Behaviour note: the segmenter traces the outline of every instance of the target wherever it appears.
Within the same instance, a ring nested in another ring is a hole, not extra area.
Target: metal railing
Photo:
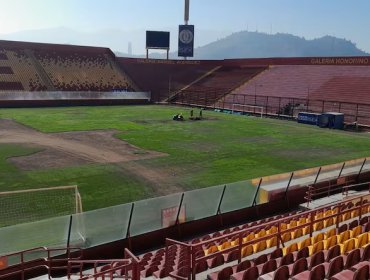
[[[170,251],[170,246],[175,245],[185,246],[191,253],[189,269],[191,273],[190,275],[177,275],[176,271],[168,273],[171,276],[180,280],[185,280],[190,278],[194,280],[196,279],[196,265],[201,262],[232,251],[237,250],[238,254],[238,263],[240,263],[242,259],[242,250],[249,245],[256,244],[261,241],[266,241],[273,238],[276,238],[276,249],[281,246],[285,247],[283,239],[284,234],[293,232],[299,229],[307,228],[310,238],[314,232],[315,225],[322,223],[323,224],[325,220],[333,219],[337,228],[339,227],[339,223],[345,221],[342,215],[356,211],[358,214],[358,219],[361,220],[362,216],[367,213],[370,205],[369,201],[365,198],[370,194],[366,194],[346,201],[327,205],[313,210],[303,212],[267,222],[262,225],[256,225],[246,229],[242,229],[234,232],[227,233],[217,237],[191,244],[180,242],[170,239],[166,239],[166,252]],[[237,244],[228,248],[203,256],[197,256],[197,252],[203,249],[203,245],[214,243],[223,240],[231,240],[233,237]],[[277,227],[277,232],[253,239],[249,241],[243,242],[246,233],[256,232],[259,230],[273,226]],[[329,207],[333,209],[337,208],[336,213],[326,216],[318,217],[317,214],[322,213]],[[288,224],[292,220],[297,220],[297,225],[282,230],[282,224]],[[298,224],[299,218],[306,218],[306,222],[302,224]],[[344,208],[354,201],[360,202],[350,207]],[[168,262],[167,257],[165,263]]]
[[[266,96],[239,94],[235,94],[231,93],[224,97],[220,98],[218,91],[209,90],[204,91],[197,91],[179,96],[179,98],[169,103],[174,104],[191,106],[195,106],[212,109],[228,110],[232,110],[250,114],[261,113],[255,111],[253,106],[262,107],[264,115],[268,116],[285,117],[292,118],[297,117],[299,112],[310,112],[321,113],[329,111],[334,112],[339,112],[344,114],[346,123],[355,123],[363,125],[370,125],[370,104],[334,101],[304,98],[296,98],[280,96]],[[235,110],[235,104],[243,105],[239,110]],[[248,110],[248,105],[252,107]]]
[[[82,258],[82,249],[78,247],[56,248],[39,247],[30,249],[12,253],[2,256],[5,260],[12,257],[20,257],[20,262],[17,266],[16,270],[12,272],[2,274],[0,269],[0,279],[11,277],[20,276],[22,280],[26,279],[25,277],[27,272],[33,271],[42,268],[46,269],[49,279],[50,279],[53,270],[63,270],[67,271],[68,265],[68,261],[72,259],[78,259]],[[30,254],[37,254],[39,253],[44,254],[46,257],[41,257],[30,260],[26,260],[26,256]],[[32,265],[28,265],[32,262],[40,262],[40,264]],[[77,252],[77,257],[72,255]]]

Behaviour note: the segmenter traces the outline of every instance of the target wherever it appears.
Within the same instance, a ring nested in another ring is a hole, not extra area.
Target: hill
[[[274,57],[299,57],[322,56],[364,56],[369,54],[357,48],[353,42],[331,36],[326,36],[311,40],[289,34],[278,33],[273,35],[256,32],[241,31],[196,49],[195,52],[195,58],[200,59],[216,59],[239,58]]]

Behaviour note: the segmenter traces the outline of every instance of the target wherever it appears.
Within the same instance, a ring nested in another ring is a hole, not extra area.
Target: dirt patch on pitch
[[[68,167],[94,163],[115,163],[135,176],[144,180],[155,187],[158,187],[157,193],[164,194],[175,191],[181,191],[182,189],[176,187],[166,191],[161,184],[167,185],[167,179],[172,176],[164,170],[150,170],[139,161],[153,158],[167,156],[167,154],[141,149],[137,147],[119,139],[114,136],[118,131],[112,130],[83,131],[59,133],[43,133],[18,123],[12,120],[8,120],[0,119],[0,143],[6,143],[19,144],[34,147],[40,149],[40,152],[25,156],[9,158],[8,160],[12,162],[19,168],[25,170],[32,170]]]

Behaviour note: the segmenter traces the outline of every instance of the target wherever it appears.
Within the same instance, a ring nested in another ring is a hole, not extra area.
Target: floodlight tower
[[[185,0],[184,17],[184,25],[180,25],[179,28],[179,45],[178,56],[180,57],[184,57],[185,61],[188,57],[193,57],[194,43],[194,25],[188,25],[189,20],[190,0]]]
[[[185,4],[184,17],[184,24],[187,25],[188,25],[189,18],[189,14],[190,0],[185,0]]]

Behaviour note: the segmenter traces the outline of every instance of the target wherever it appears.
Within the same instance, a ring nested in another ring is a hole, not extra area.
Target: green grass
[[[0,118],[10,118],[46,133],[70,131],[81,131],[101,129],[116,129],[120,132],[116,136],[141,148],[165,153],[169,156],[139,161],[142,165],[172,174],[170,179],[172,184],[187,190],[243,180],[338,162],[370,155],[370,135],[323,129],[288,121],[229,115],[208,111],[204,112],[205,120],[195,122],[189,121],[175,122],[170,119],[173,114],[182,111],[187,118],[189,109],[172,107],[154,106],[116,106],[114,107],[80,107],[58,108],[16,109],[1,109]],[[9,157],[36,153],[38,149],[17,145],[1,144],[0,149],[0,191],[52,186],[78,184],[83,199],[84,211],[155,196],[157,195],[156,187],[139,177],[124,171],[119,164],[93,164],[74,167],[27,171],[22,171],[8,161]]]

